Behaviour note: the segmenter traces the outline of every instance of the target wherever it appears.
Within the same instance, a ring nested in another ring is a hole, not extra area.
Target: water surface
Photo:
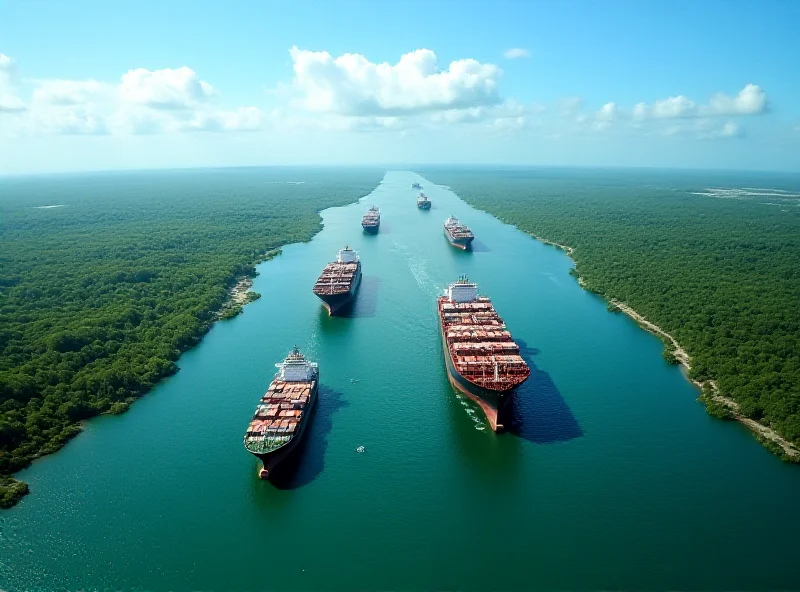
[[[463,203],[453,193],[409,172],[391,172],[369,197],[355,205],[323,211],[324,229],[310,243],[287,246],[280,257],[261,265],[253,288],[264,295],[239,317],[216,325],[202,343],[179,360],[180,369],[121,416],[95,419],[66,448],[20,473],[33,492],[12,510],[0,513],[0,588],[7,590],[54,590],[457,589],[463,590],[604,589],[759,590],[800,588],[800,546],[798,542],[800,471],[770,455],[742,426],[709,418],[696,400],[698,391],[661,358],[661,342],[624,316],[607,313],[604,302],[581,289],[567,273],[572,264],[564,254]],[[514,402],[514,434],[492,435],[476,410],[452,390],[446,378],[436,324],[435,297],[447,283],[466,272],[495,303],[534,369]],[[274,484],[256,478],[257,462],[242,447],[242,434],[279,361],[295,343],[320,365],[322,394],[298,461]],[[321,269],[346,243],[360,252],[365,277],[354,308],[347,318],[330,318],[310,290]],[[450,213],[458,216],[476,232],[476,251],[466,253],[448,246],[441,225]],[[362,234],[360,216],[373,202],[382,209],[382,226],[377,237]],[[434,204],[431,212],[418,211],[412,183],[419,180]]]

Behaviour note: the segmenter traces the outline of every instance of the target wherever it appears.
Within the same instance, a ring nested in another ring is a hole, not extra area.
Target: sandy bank
[[[768,440],[780,447],[788,457],[796,461],[800,460],[800,450],[768,426],[749,418],[741,414],[738,403],[721,393],[715,381],[711,380],[703,382],[693,379],[688,375],[691,368],[691,359],[687,352],[677,341],[674,337],[638,313],[625,303],[612,299],[608,301],[634,320],[644,329],[662,338],[665,342],[665,347],[669,344],[673,349],[672,353],[684,369],[686,378],[701,389],[708,387],[715,402],[725,406],[730,412],[733,418],[745,425],[761,438]],[[575,249],[537,236],[531,235],[539,241],[556,247],[564,251],[571,259]],[[585,287],[584,279],[579,276],[578,281],[581,286]]]

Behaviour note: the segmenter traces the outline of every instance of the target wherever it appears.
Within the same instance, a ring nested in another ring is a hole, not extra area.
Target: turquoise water
[[[182,356],[179,371],[121,416],[98,418],[64,449],[19,474],[33,491],[16,508],[0,513],[0,588],[6,590],[115,590],[396,589],[411,590],[652,589],[755,590],[800,588],[799,506],[800,469],[786,465],[762,448],[741,425],[711,419],[696,401],[697,393],[676,368],[662,361],[660,341],[623,316],[608,313],[602,300],[582,290],[567,273],[572,262],[562,253],[468,206],[447,190],[411,173],[390,172],[373,194],[360,203],[323,212],[324,228],[310,243],[287,246],[280,257],[261,265],[253,288],[264,296],[237,318],[217,324],[199,346]],[[513,434],[491,434],[474,407],[456,395],[447,382],[436,324],[435,295],[464,272],[492,299],[535,370],[515,401]],[[279,361],[295,343],[319,364],[323,391],[297,463],[275,484],[257,479],[258,462],[242,447],[242,434]],[[330,318],[310,290],[321,269],[346,243],[360,252],[365,276],[351,318]],[[476,233],[475,252],[465,253],[448,246],[441,225],[450,213],[459,216]],[[377,237],[362,234],[360,216],[373,202],[382,209],[382,225]],[[418,179],[434,204],[428,213],[416,209],[413,182]]]

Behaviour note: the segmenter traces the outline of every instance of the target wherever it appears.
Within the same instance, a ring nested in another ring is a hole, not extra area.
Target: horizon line
[[[345,163],[279,164],[255,165],[208,165],[165,167],[89,169],[70,171],[25,172],[17,173],[0,173],[0,179],[80,175],[161,172],[178,172],[238,169],[322,169],[327,168],[348,169],[367,169],[408,170],[433,167],[452,168],[473,167],[479,169],[581,169],[604,170],[642,170],[729,173],[758,173],[792,175],[800,175],[800,170],[732,168],[715,168],[656,165],[584,165],[512,163],[453,163],[439,162],[423,163],[400,162],[396,163],[361,164]]]

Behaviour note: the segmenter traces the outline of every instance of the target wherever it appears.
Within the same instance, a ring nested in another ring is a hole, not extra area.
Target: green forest
[[[232,285],[242,276],[255,274],[254,264],[279,252],[281,245],[308,240],[321,228],[319,210],[349,203],[371,192],[384,175],[382,170],[275,168],[233,169],[68,175],[0,179],[0,507],[8,507],[28,491],[26,485],[10,476],[37,457],[56,451],[80,431],[80,422],[102,413],[121,413],[162,378],[175,372],[179,354],[199,342],[219,315]],[[240,309],[225,308],[224,316],[234,316]]]
[[[800,198],[800,177],[782,174],[542,169],[471,170],[464,168],[432,168],[419,171],[434,183],[447,185],[468,203],[532,234],[575,249],[572,256],[588,290],[624,302],[674,336],[692,358],[691,376],[701,381],[714,379],[723,394],[734,399],[745,416],[767,424],[793,443],[800,446]],[[705,188],[754,188],[770,188],[768,196],[735,192],[732,200],[709,195]]]

